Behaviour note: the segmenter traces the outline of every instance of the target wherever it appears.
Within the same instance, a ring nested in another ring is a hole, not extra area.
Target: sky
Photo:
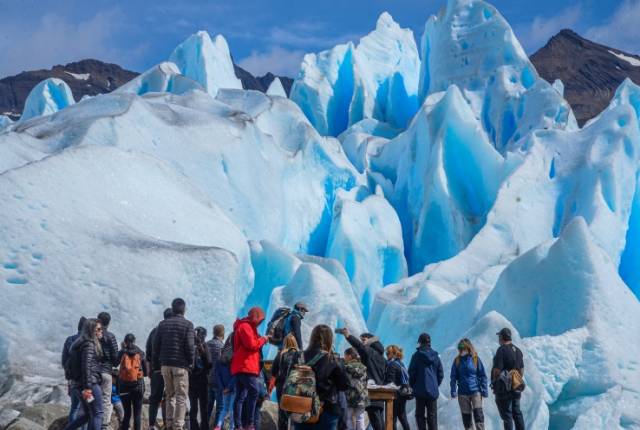
[[[93,58],[119,64],[128,69],[141,72],[168,58],[176,45],[198,30],[207,30],[211,35],[222,34],[228,41],[234,61],[256,75],[268,72],[295,77],[304,53],[320,51],[350,40],[355,41],[372,30],[380,13],[387,10],[401,26],[412,29],[419,41],[426,20],[445,4],[444,0],[175,0],[0,0],[0,77],[16,74],[24,70],[50,67],[86,58]],[[561,29],[570,28],[587,38],[632,53],[640,53],[640,0],[496,0],[492,2],[510,23],[527,52],[532,54]]]

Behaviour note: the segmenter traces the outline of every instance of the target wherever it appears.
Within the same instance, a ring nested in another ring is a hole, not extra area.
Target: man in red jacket
[[[259,392],[261,349],[268,341],[268,337],[260,337],[256,328],[265,320],[265,312],[257,306],[250,309],[247,317],[237,320],[234,324],[233,347],[233,354],[231,364],[231,372],[236,382],[236,394],[234,406],[235,429],[243,428],[247,430],[255,430],[253,419]],[[250,409],[245,415],[252,422],[242,423],[243,407]]]

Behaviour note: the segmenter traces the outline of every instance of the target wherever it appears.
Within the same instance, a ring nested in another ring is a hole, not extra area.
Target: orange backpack
[[[122,357],[120,365],[119,378],[120,382],[136,382],[143,378],[142,366],[141,360],[141,356],[138,352],[132,356],[126,353]]]

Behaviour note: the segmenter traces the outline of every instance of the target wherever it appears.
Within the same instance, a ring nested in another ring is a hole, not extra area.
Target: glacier
[[[0,407],[49,399],[64,400],[57,357],[64,338],[73,332],[78,316],[110,311],[118,338],[132,330],[144,338],[174,296],[184,296],[188,316],[196,325],[229,324],[253,305],[272,311],[304,300],[311,310],[302,323],[305,337],[316,323],[376,333],[385,344],[397,343],[410,353],[420,332],[428,331],[448,373],[460,338],[470,337],[487,367],[497,346],[496,331],[508,326],[524,353],[527,385],[522,404],[528,429],[640,429],[640,352],[636,339],[640,329],[640,87],[625,80],[607,109],[580,129],[564,96],[562,82],[548,83],[539,77],[507,22],[496,8],[482,0],[449,0],[436,15],[427,18],[418,48],[412,31],[400,27],[387,12],[380,15],[373,31],[359,40],[305,56],[289,100],[277,78],[265,94],[240,88],[225,38],[198,31],[175,49],[167,61],[159,64],[113,92],[75,102],[66,87],[46,80],[30,94],[29,111],[18,122],[0,121],[0,286],[9,305],[0,310]],[[438,404],[441,428],[461,426],[457,402],[450,400],[446,377]],[[492,396],[485,403],[486,429],[502,428]]]

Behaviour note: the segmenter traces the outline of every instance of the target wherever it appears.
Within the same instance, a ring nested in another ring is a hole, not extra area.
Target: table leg
[[[388,430],[393,430],[393,399],[390,399],[385,401],[385,429]]]

